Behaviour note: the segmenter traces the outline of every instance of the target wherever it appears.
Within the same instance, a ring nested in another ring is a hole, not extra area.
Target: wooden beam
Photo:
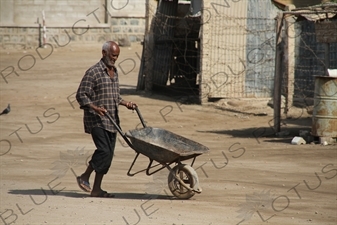
[[[309,14],[321,14],[330,13],[337,14],[336,11],[337,10],[326,10],[322,11],[301,11],[303,12],[295,11],[284,11],[281,13],[286,14],[296,15]]]
[[[286,17],[285,18],[285,26],[286,30],[285,41],[285,51],[284,53],[285,57],[285,61],[284,63],[285,67],[286,86],[286,91],[285,100],[284,113],[288,113],[289,108],[293,105],[294,86],[295,74],[295,31],[295,17],[293,16],[288,16]],[[285,7],[287,8],[285,9],[289,11],[295,9],[295,5],[289,5]]]
[[[276,44],[275,67],[274,88],[273,104],[274,108],[274,131],[276,132],[280,132],[281,107],[281,96],[282,74],[282,53],[283,49],[282,44],[282,29],[284,16],[282,12],[279,12],[276,19]]]

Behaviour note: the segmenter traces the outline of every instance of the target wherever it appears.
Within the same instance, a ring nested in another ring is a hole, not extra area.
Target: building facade
[[[146,16],[146,0],[75,0],[77,1],[68,0],[0,0],[0,43],[2,48],[32,48],[41,46],[47,43],[56,46],[63,46],[69,43],[78,44],[86,44],[102,42],[106,40],[111,40],[120,41],[121,44],[127,44],[131,42],[138,42],[142,41],[144,37]]]

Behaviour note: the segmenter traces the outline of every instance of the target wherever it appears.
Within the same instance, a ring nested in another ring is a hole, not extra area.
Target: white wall
[[[115,17],[145,17],[146,5],[146,0],[107,0],[108,6],[112,16]]]
[[[0,0],[0,26],[36,27],[38,18],[40,23],[42,23],[43,14],[42,13],[44,10],[46,25],[50,27],[71,27],[75,25],[76,27],[89,25],[93,27],[109,26],[110,18],[121,17],[132,17],[145,18],[146,0],[14,0]]]

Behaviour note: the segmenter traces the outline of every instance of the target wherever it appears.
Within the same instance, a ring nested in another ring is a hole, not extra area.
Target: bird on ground
[[[0,115],[4,115],[9,113],[11,111],[10,104],[8,104],[8,105],[0,114]]]

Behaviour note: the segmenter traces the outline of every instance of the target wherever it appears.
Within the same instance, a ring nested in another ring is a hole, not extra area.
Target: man
[[[117,132],[116,128],[104,114],[109,113],[116,123],[119,124],[118,109],[118,105],[124,105],[129,109],[133,109],[138,106],[134,103],[123,100],[120,95],[118,75],[117,69],[115,63],[120,53],[120,48],[114,41],[107,41],[102,48],[102,59],[96,64],[87,70],[81,82],[77,91],[76,98],[81,107],[84,111],[84,117],[83,119],[85,132],[91,134],[93,140],[97,149],[95,151],[86,170],[81,176],[77,177],[77,182],[80,188],[87,192],[91,192],[91,197],[113,197],[113,195],[101,189],[101,184],[103,177],[109,170],[113,158]],[[94,171],[96,174],[92,190],[89,183],[90,174]]]

